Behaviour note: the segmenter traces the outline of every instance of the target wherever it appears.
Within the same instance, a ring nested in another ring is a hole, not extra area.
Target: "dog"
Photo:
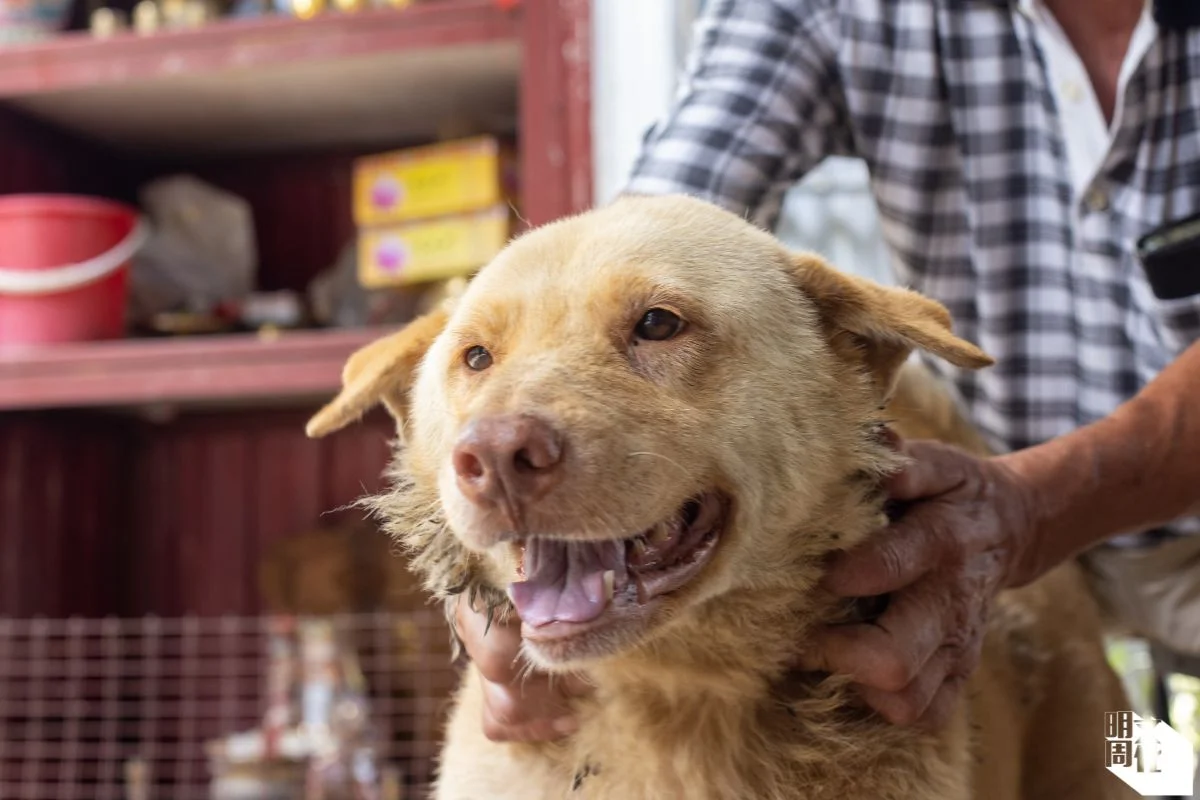
[[[917,349],[967,370],[989,366],[989,356],[953,334],[946,308],[913,292],[879,285],[834,269],[815,255],[790,253],[770,234],[699,199],[629,197],[518,236],[447,305],[353,354],[344,369],[342,390],[308,425],[309,436],[329,435],[381,402],[397,421],[398,441],[389,490],[368,502],[407,549],[428,590],[448,603],[469,602],[501,617],[519,614],[525,657],[540,669],[584,675],[596,691],[578,704],[579,731],[564,741],[540,744],[490,742],[482,733],[482,679],[469,667],[455,699],[434,789],[438,800],[559,798],[912,800],[1130,797],[1123,784],[1103,768],[1103,712],[1129,708],[1119,682],[1105,661],[1099,615],[1075,565],[1063,566],[1027,588],[1003,593],[993,608],[981,663],[948,725],[936,732],[888,724],[860,703],[846,678],[819,675],[783,696],[777,689],[811,631],[845,612],[819,585],[825,556],[853,546],[885,523],[882,479],[901,464],[880,433],[889,420],[900,435],[930,435],[985,454],[987,448],[932,377],[907,365]]]

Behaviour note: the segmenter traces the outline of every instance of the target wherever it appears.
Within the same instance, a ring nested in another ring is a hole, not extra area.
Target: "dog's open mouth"
[[[510,586],[509,595],[526,628],[571,628],[598,620],[612,607],[637,607],[683,587],[697,575],[713,556],[728,514],[729,500],[718,492],[708,492],[685,503],[674,516],[631,538],[596,541],[576,541],[537,537],[520,542],[519,581]]]

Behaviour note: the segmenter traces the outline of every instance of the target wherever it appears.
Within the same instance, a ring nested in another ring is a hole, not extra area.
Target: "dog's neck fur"
[[[826,771],[854,774],[856,764],[886,771],[890,751],[910,733],[884,725],[857,702],[846,678],[796,674],[790,667],[816,627],[844,618],[846,607],[817,587],[822,571],[822,556],[841,546],[850,547],[878,527],[884,518],[878,474],[896,463],[896,456],[874,438],[862,449],[866,457],[859,470],[846,476],[793,536],[812,544],[812,552],[799,554],[780,574],[790,576],[776,584],[729,592],[693,610],[652,641],[587,669],[597,689],[594,704],[585,708],[592,721],[584,724],[575,755],[585,775],[602,769],[607,747],[633,748],[648,754],[647,764],[675,764],[675,770],[651,771],[631,781],[670,781],[675,773],[703,774],[715,797],[733,796],[733,788],[759,787],[755,796],[774,797],[772,788],[807,781],[834,787],[841,782]],[[761,738],[766,733],[789,754],[776,760],[765,759]],[[595,781],[600,797],[613,790],[602,774]],[[672,752],[649,756],[661,742],[672,742]]]
[[[768,700],[772,688],[788,673],[813,631],[822,625],[843,620],[849,608],[818,587],[825,555],[857,543],[886,520],[877,474],[882,463],[893,464],[896,458],[888,452],[877,463],[846,477],[825,503],[789,536],[809,543],[808,553],[799,548],[793,560],[779,571],[780,580],[725,593],[686,613],[686,618],[674,621],[670,629],[647,643],[591,667],[588,672],[602,688],[643,695],[651,690],[664,698],[694,698],[706,702],[720,702],[726,697],[742,705],[752,698]],[[815,688],[815,679],[810,686],[816,695],[826,695]],[[719,639],[709,635],[714,630],[723,631]]]

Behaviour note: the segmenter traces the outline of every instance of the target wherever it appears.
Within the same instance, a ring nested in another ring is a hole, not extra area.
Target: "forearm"
[[[1195,343],[1134,398],[1104,419],[1042,445],[997,458],[1008,467],[1034,492],[1035,530],[1027,556],[1015,579],[1019,583],[1033,578],[1076,553],[1116,535],[1148,529],[1200,510],[1200,343]]]

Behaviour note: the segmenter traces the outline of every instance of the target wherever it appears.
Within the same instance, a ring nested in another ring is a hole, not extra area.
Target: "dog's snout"
[[[534,501],[545,495],[560,480],[562,471],[563,439],[560,433],[546,421],[530,415],[505,415],[480,418],[470,423],[459,438],[453,453],[453,464],[459,488],[467,498],[478,505],[503,506],[508,513],[516,513],[519,507]]]

